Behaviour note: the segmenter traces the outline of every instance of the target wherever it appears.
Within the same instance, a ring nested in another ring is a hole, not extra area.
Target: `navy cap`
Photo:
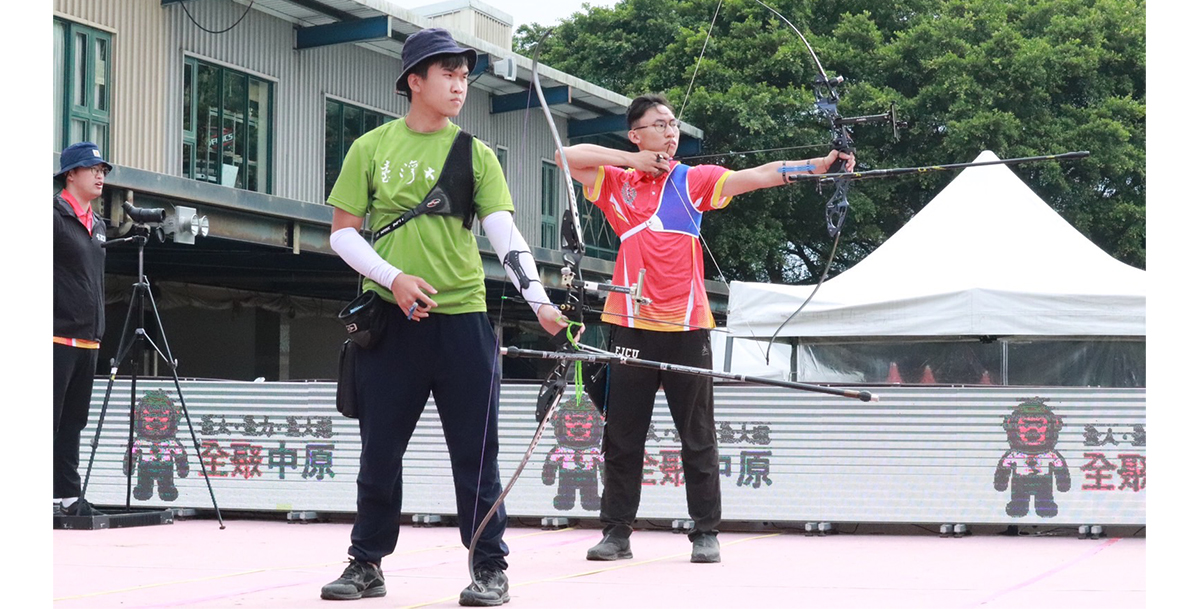
[[[467,58],[468,70],[473,71],[477,61],[477,54],[475,50],[458,46],[448,31],[441,28],[429,28],[417,32],[405,39],[402,51],[402,72],[396,82],[396,93],[408,96],[412,95],[407,83],[407,77],[412,70],[423,61],[433,56],[447,54],[464,54]]]
[[[53,177],[57,179],[73,169],[81,167],[91,167],[97,165],[103,165],[111,172],[112,166],[103,159],[97,145],[91,142],[80,142],[71,145],[62,151],[60,158],[60,169]]]

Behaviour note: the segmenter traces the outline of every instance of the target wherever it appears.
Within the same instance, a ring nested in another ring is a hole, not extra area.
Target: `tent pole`
[[[1006,386],[1009,385],[1009,343],[1007,339],[1001,339],[1002,347],[1002,385]]]
[[[799,339],[794,337],[789,340],[791,347],[791,355],[790,362],[791,368],[790,377],[791,381],[798,381]]]
[[[732,354],[734,346],[734,337],[731,335],[727,335],[726,340],[726,345],[724,359],[724,372],[731,372],[732,360]]]

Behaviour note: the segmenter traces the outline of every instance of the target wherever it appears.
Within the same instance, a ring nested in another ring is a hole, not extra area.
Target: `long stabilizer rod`
[[[590,351],[547,351],[510,347],[500,347],[501,354],[510,357],[520,357],[597,363],[620,364],[680,373],[768,385],[820,393],[847,398],[853,398],[866,402],[879,402],[879,397],[865,391],[845,389],[717,371],[708,369],[640,359],[621,355],[585,346],[580,346]]]
[[[836,180],[858,180],[889,177],[917,173],[930,173],[940,171],[946,171],[970,167],[997,165],[1011,165],[1039,161],[1080,159],[1090,156],[1090,151],[1078,151],[1065,153],[1009,159],[999,159],[991,161],[969,162],[906,168],[897,168],[826,174],[784,173],[788,182],[816,181],[822,184]]]

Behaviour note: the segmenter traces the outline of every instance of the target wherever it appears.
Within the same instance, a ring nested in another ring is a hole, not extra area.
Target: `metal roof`
[[[372,18],[389,17],[389,36],[353,43],[370,50],[399,58],[406,37],[422,29],[439,26],[425,17],[384,0],[258,0],[252,8],[304,27],[332,24]],[[571,88],[570,102],[552,105],[552,112],[572,120],[586,120],[624,114],[632,99],[541,63],[538,67],[539,79],[544,89],[566,86]],[[527,92],[532,78],[533,63],[531,59],[469,34],[456,30],[450,30],[457,43],[489,56],[489,65],[503,59],[512,58],[517,68],[516,81],[509,81],[487,70],[472,85],[495,96]],[[703,140],[703,130],[684,122],[681,126],[681,133],[697,140]]]

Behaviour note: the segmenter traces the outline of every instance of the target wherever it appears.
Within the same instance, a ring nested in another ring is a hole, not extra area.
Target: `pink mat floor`
[[[664,530],[637,531],[632,539],[634,558],[615,562],[586,562],[585,551],[601,537],[596,529],[543,530],[509,525],[511,600],[507,608],[1146,608],[1146,538],[1142,535],[1081,540],[1073,536],[1002,536],[992,533],[953,538],[924,535],[843,534],[820,537],[777,531],[721,533],[723,563],[705,565],[688,563],[690,547],[687,537]],[[223,531],[213,519],[183,519],[164,525],[97,530],[55,530],[53,534],[53,608],[457,608],[457,594],[468,582],[465,551],[459,543],[456,527],[402,527],[399,550],[383,562],[388,596],[351,602],[321,601],[319,587],[341,574],[351,525],[347,523],[290,523],[280,520],[226,519]]]

